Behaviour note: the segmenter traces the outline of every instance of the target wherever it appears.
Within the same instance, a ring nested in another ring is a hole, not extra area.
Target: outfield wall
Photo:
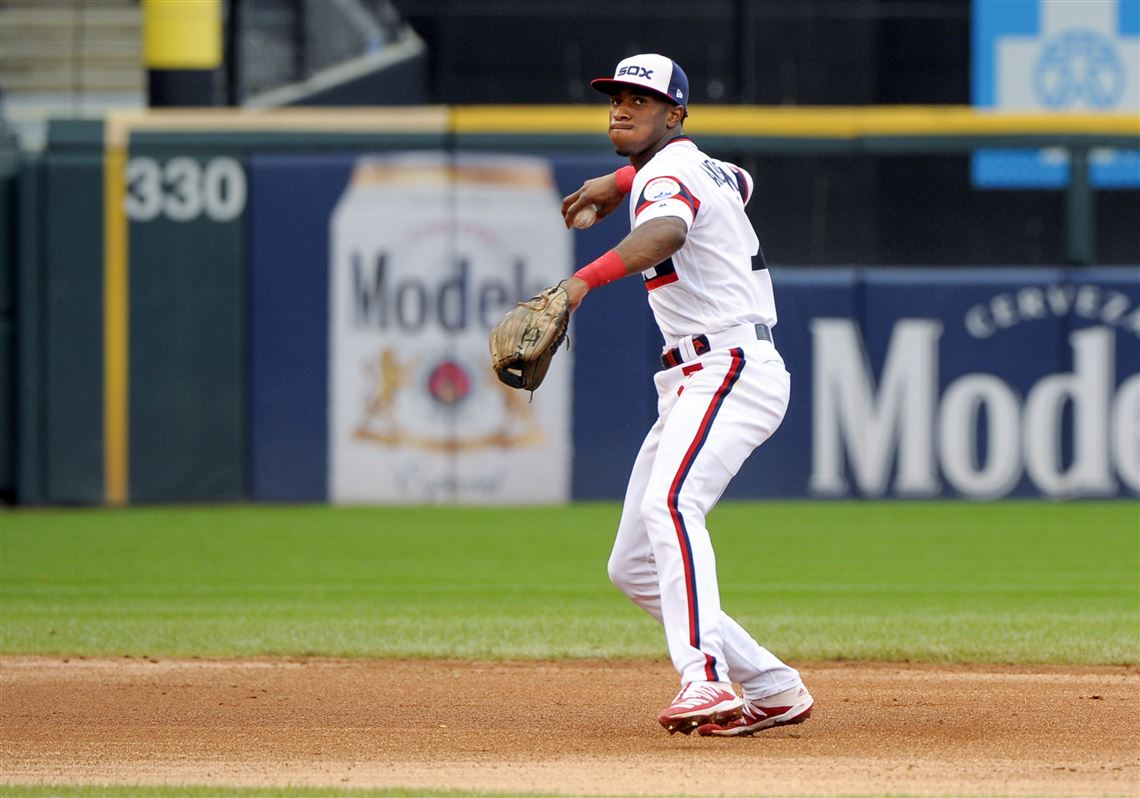
[[[628,229],[622,213],[581,234],[564,231],[557,217],[558,200],[588,177],[619,165],[593,133],[500,141],[474,116],[463,135],[439,108],[409,113],[277,119],[160,116],[53,125],[49,149],[21,172],[18,497],[25,502],[305,501],[510,503],[619,498],[639,440],[654,418],[653,374],[660,344],[638,279],[597,291],[575,317],[570,340],[534,400],[500,387],[487,370],[486,332],[511,304],[611,247]],[[1140,495],[1140,272],[1135,268],[1060,267],[1052,269],[772,269],[781,319],[774,336],[793,376],[793,398],[784,426],[747,464],[730,489],[730,497],[1120,497]],[[835,147],[860,133],[843,128],[833,133]],[[773,146],[789,146],[782,126]]]

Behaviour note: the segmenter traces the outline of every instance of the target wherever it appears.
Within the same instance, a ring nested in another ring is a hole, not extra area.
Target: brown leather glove
[[[529,300],[517,304],[491,331],[489,340],[492,368],[502,383],[514,388],[533,391],[542,383],[555,353],[565,339],[570,317],[569,298],[565,289],[560,284],[546,289]]]

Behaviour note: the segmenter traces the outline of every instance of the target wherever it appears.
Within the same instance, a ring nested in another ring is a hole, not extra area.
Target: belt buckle
[[[662,354],[661,359],[662,365],[666,368],[671,368],[686,362],[687,348],[692,350],[693,355],[690,359],[695,359],[710,351],[711,347],[707,336],[701,334],[683,339],[682,344],[674,347]],[[684,346],[685,341],[689,342],[689,347]]]

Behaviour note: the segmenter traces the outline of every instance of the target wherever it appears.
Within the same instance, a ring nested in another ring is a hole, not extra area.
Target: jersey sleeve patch
[[[651,207],[676,202],[682,203],[689,208],[691,216],[695,219],[700,205],[699,201],[679,179],[671,176],[659,176],[649,180],[641,191],[637,202],[635,216],[640,216],[642,212]]]
[[[654,201],[663,200],[675,196],[681,192],[681,185],[673,177],[656,177],[648,181],[641,195],[648,201]]]

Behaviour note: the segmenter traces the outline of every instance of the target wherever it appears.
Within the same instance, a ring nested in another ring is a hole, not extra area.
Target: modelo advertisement
[[[1140,279],[1135,270],[1014,270],[1002,271],[938,271],[880,270],[788,279],[777,285],[781,316],[776,335],[793,376],[793,400],[784,426],[756,459],[768,463],[768,472],[756,471],[753,484],[771,483],[772,461],[792,465],[796,483],[784,483],[778,490],[817,497],[920,498],[953,496],[987,500],[1019,495],[1055,498],[1099,498],[1140,494]],[[807,459],[794,456],[798,441],[810,441]]]
[[[536,395],[504,386],[489,369],[488,332],[511,307],[572,272],[569,235],[561,223],[560,202],[548,162],[536,158],[408,153],[360,159],[331,220],[329,352],[329,498],[335,502],[431,503],[552,502],[568,499],[570,479],[570,352],[562,352]]]

